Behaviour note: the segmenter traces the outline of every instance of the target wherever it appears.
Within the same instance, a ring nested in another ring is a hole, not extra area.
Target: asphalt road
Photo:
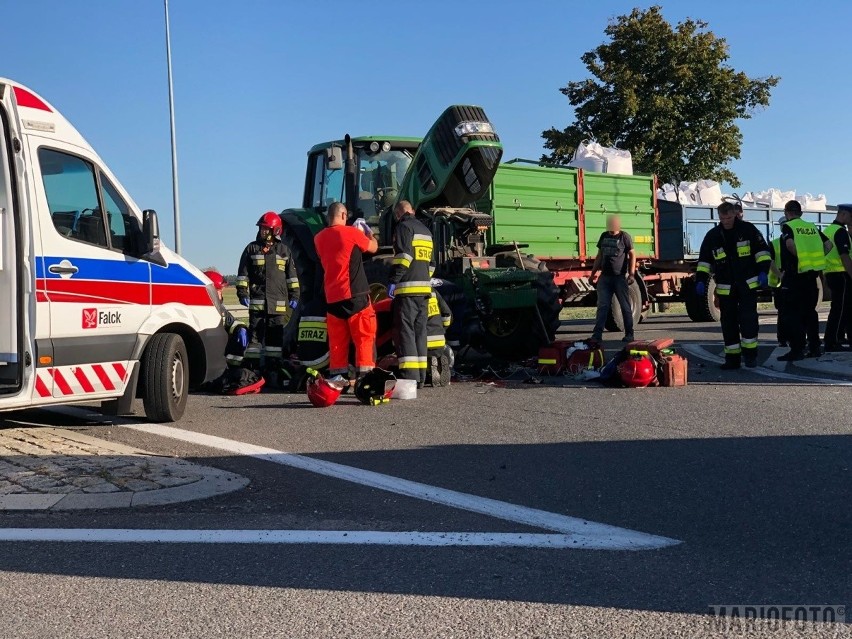
[[[249,397],[192,396],[177,440],[173,431],[133,429],[141,419],[108,424],[94,416],[37,411],[5,416],[4,426],[16,426],[19,419],[77,428],[90,435],[244,474],[252,483],[242,491],[197,502],[129,511],[3,513],[1,528],[345,531],[370,535],[398,532],[554,534],[561,525],[596,531],[598,523],[679,543],[641,550],[492,546],[458,547],[362,544],[264,544],[0,542],[0,636],[5,637],[668,637],[743,636],[738,625],[725,632],[707,612],[712,605],[844,605],[852,603],[851,428],[846,410],[850,388],[750,372],[720,373],[711,361],[690,356],[690,387],[620,390],[562,380],[539,384],[469,381],[444,389],[426,389],[417,400],[368,409],[347,399],[331,409],[314,410],[299,396],[271,392]],[[718,328],[663,316],[641,324],[637,337],[671,336],[696,346],[718,342]],[[851,636],[850,627],[758,626],[752,636]],[[549,529],[526,523],[508,504],[554,515]],[[324,474],[292,466],[304,458],[274,456],[276,450],[342,465],[322,466]],[[401,479],[449,491],[412,495]],[[590,326],[578,321],[563,328],[566,335],[586,336]],[[386,490],[366,485],[363,470],[381,474]],[[270,449],[265,459],[247,456],[241,443]],[[195,433],[225,438],[216,448],[193,439]],[[468,507],[445,503],[461,493]],[[496,504],[496,515],[481,514],[482,505]]]

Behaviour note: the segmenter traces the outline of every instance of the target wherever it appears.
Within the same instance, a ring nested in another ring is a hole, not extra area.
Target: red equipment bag
[[[605,353],[602,347],[598,346],[585,349],[577,349],[568,356],[565,366],[566,372],[571,375],[577,375],[586,370],[599,370],[605,365]]]
[[[566,357],[566,351],[574,345],[575,340],[569,340],[564,339],[557,340],[548,346],[539,348],[538,361],[538,365],[539,373],[545,375],[558,375],[564,372],[567,364]]]

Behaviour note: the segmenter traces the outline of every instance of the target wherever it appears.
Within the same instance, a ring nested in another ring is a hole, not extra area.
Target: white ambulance
[[[140,210],[87,142],[51,104],[30,89],[0,77],[0,369],[0,410],[100,400],[103,411],[116,415],[128,412],[135,396],[142,398],[146,417],[155,421],[176,421],[184,413],[188,389],[217,377],[225,368],[224,352],[227,336],[222,327],[215,289],[200,271],[160,243],[156,212]]]

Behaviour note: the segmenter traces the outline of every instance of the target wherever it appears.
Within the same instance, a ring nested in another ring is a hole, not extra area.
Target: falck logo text
[[[117,311],[100,311],[96,308],[82,309],[82,329],[95,329],[101,326],[116,325],[121,324],[121,312]]]

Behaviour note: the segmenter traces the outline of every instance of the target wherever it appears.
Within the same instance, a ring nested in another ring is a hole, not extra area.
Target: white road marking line
[[[612,549],[606,540],[593,536],[531,533],[433,532],[418,532],[297,530],[228,530],[144,529],[100,529],[0,528],[0,542],[126,543],[207,544],[281,544],[304,545],[359,545],[455,547],[507,547],[602,550]]]
[[[788,363],[783,361],[778,361],[778,357],[789,351],[790,348],[778,346],[773,351],[767,360],[765,360],[762,366],[771,370],[782,372],[786,371]]]
[[[683,543],[679,540],[627,529],[438,487],[341,464],[169,426],[120,420],[108,420],[117,425],[133,430],[267,461],[413,498],[546,530],[595,540],[594,548],[613,550],[641,550],[661,548]],[[73,407],[64,407],[60,412],[80,417],[83,410]],[[88,417],[97,419],[101,416],[88,413]],[[574,544],[570,547],[585,547]]]
[[[780,372],[763,367],[758,367],[753,369],[749,369],[748,372],[766,377],[792,382],[803,382],[816,383],[821,385],[842,386],[852,386],[852,382],[847,382],[824,378],[796,375],[788,373]],[[716,363],[723,363],[724,359],[707,351],[699,345],[693,344],[682,345],[683,349],[690,354],[704,360]]]

